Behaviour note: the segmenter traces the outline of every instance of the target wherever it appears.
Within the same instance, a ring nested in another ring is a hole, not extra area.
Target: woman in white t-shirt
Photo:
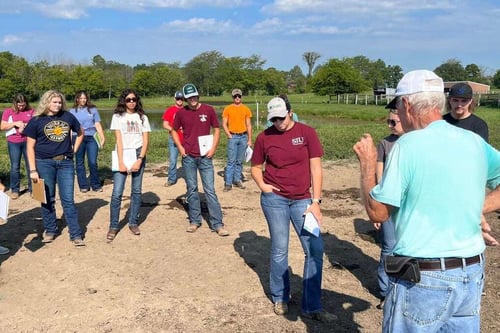
[[[133,89],[127,89],[122,92],[120,96],[112,118],[110,129],[114,131],[116,140],[116,149],[118,161],[118,171],[113,171],[113,188],[110,206],[110,226],[107,235],[107,241],[113,241],[119,230],[119,220],[121,203],[125,182],[128,175],[132,176],[131,191],[131,201],[129,213],[129,228],[134,235],[140,235],[139,223],[138,219],[141,202],[143,174],[146,162],[146,156],[149,140],[149,133],[151,129],[147,116],[145,115],[139,95]],[[130,158],[130,152],[135,153],[135,160]]]

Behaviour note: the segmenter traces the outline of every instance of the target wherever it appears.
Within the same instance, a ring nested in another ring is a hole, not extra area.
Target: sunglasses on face
[[[398,120],[398,121],[391,119],[387,119],[387,124],[390,126],[394,127],[398,124],[397,123],[401,122]]]
[[[176,101],[183,100],[183,98],[175,98]]]
[[[127,98],[125,99],[126,103],[133,103],[137,102],[137,98],[133,97],[135,98]]]
[[[238,94],[237,94],[233,96],[233,99],[238,98],[242,99],[241,98],[242,96]]]
[[[285,117],[274,117],[269,120],[273,123],[274,123],[278,121],[284,121],[286,119],[286,115]]]

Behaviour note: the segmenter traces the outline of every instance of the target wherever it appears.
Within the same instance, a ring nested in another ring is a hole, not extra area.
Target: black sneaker
[[[324,310],[319,311],[321,312],[309,313],[304,313],[301,315],[305,318],[306,318],[318,321],[324,323],[330,323],[338,320],[337,316]]]
[[[235,182],[233,185],[236,187],[240,188],[241,189],[245,189],[246,187],[240,180],[239,182]]]

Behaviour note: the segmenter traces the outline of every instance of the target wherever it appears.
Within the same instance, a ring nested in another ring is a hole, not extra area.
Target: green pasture
[[[381,105],[329,104],[321,97],[306,94],[289,96],[292,107],[302,121],[315,128],[319,135],[325,151],[324,160],[352,160],[356,158],[351,148],[363,133],[370,133],[377,142],[389,133],[385,120],[387,115],[387,110]],[[165,130],[156,130],[151,133],[150,140],[150,147],[147,157],[149,163],[167,163],[167,145],[168,136]],[[494,108],[478,107],[475,113],[489,124],[490,141],[494,147],[500,147],[500,109]],[[270,97],[252,97],[246,96],[243,101],[253,110],[254,138],[262,130],[265,123],[266,104]],[[106,144],[99,156],[99,162],[101,177],[111,178],[110,166],[111,154],[114,144],[114,139],[112,131],[106,130]],[[161,117],[162,111],[173,102],[171,98],[162,98],[143,99],[143,104],[147,113],[152,110],[150,117],[158,123],[156,128],[161,128]],[[7,146],[5,142],[0,147],[0,153],[4,158],[0,158],[0,177],[4,183],[8,183],[10,166],[7,151]],[[230,95],[222,97],[202,97],[200,101],[213,105],[220,115],[225,105],[231,103]],[[104,113],[110,115],[117,99],[94,101],[101,113],[102,118]],[[227,140],[223,133],[220,142],[216,155],[217,159],[224,160]],[[259,119],[257,119],[257,107],[259,111]]]

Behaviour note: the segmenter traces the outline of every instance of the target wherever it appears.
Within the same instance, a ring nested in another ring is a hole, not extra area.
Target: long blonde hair
[[[55,97],[59,97],[61,98],[62,106],[60,111],[65,111],[67,110],[65,96],[61,93],[55,90],[50,90],[46,92],[41,96],[40,101],[36,109],[36,116],[45,116],[47,115],[49,111],[49,107],[51,100]]]

